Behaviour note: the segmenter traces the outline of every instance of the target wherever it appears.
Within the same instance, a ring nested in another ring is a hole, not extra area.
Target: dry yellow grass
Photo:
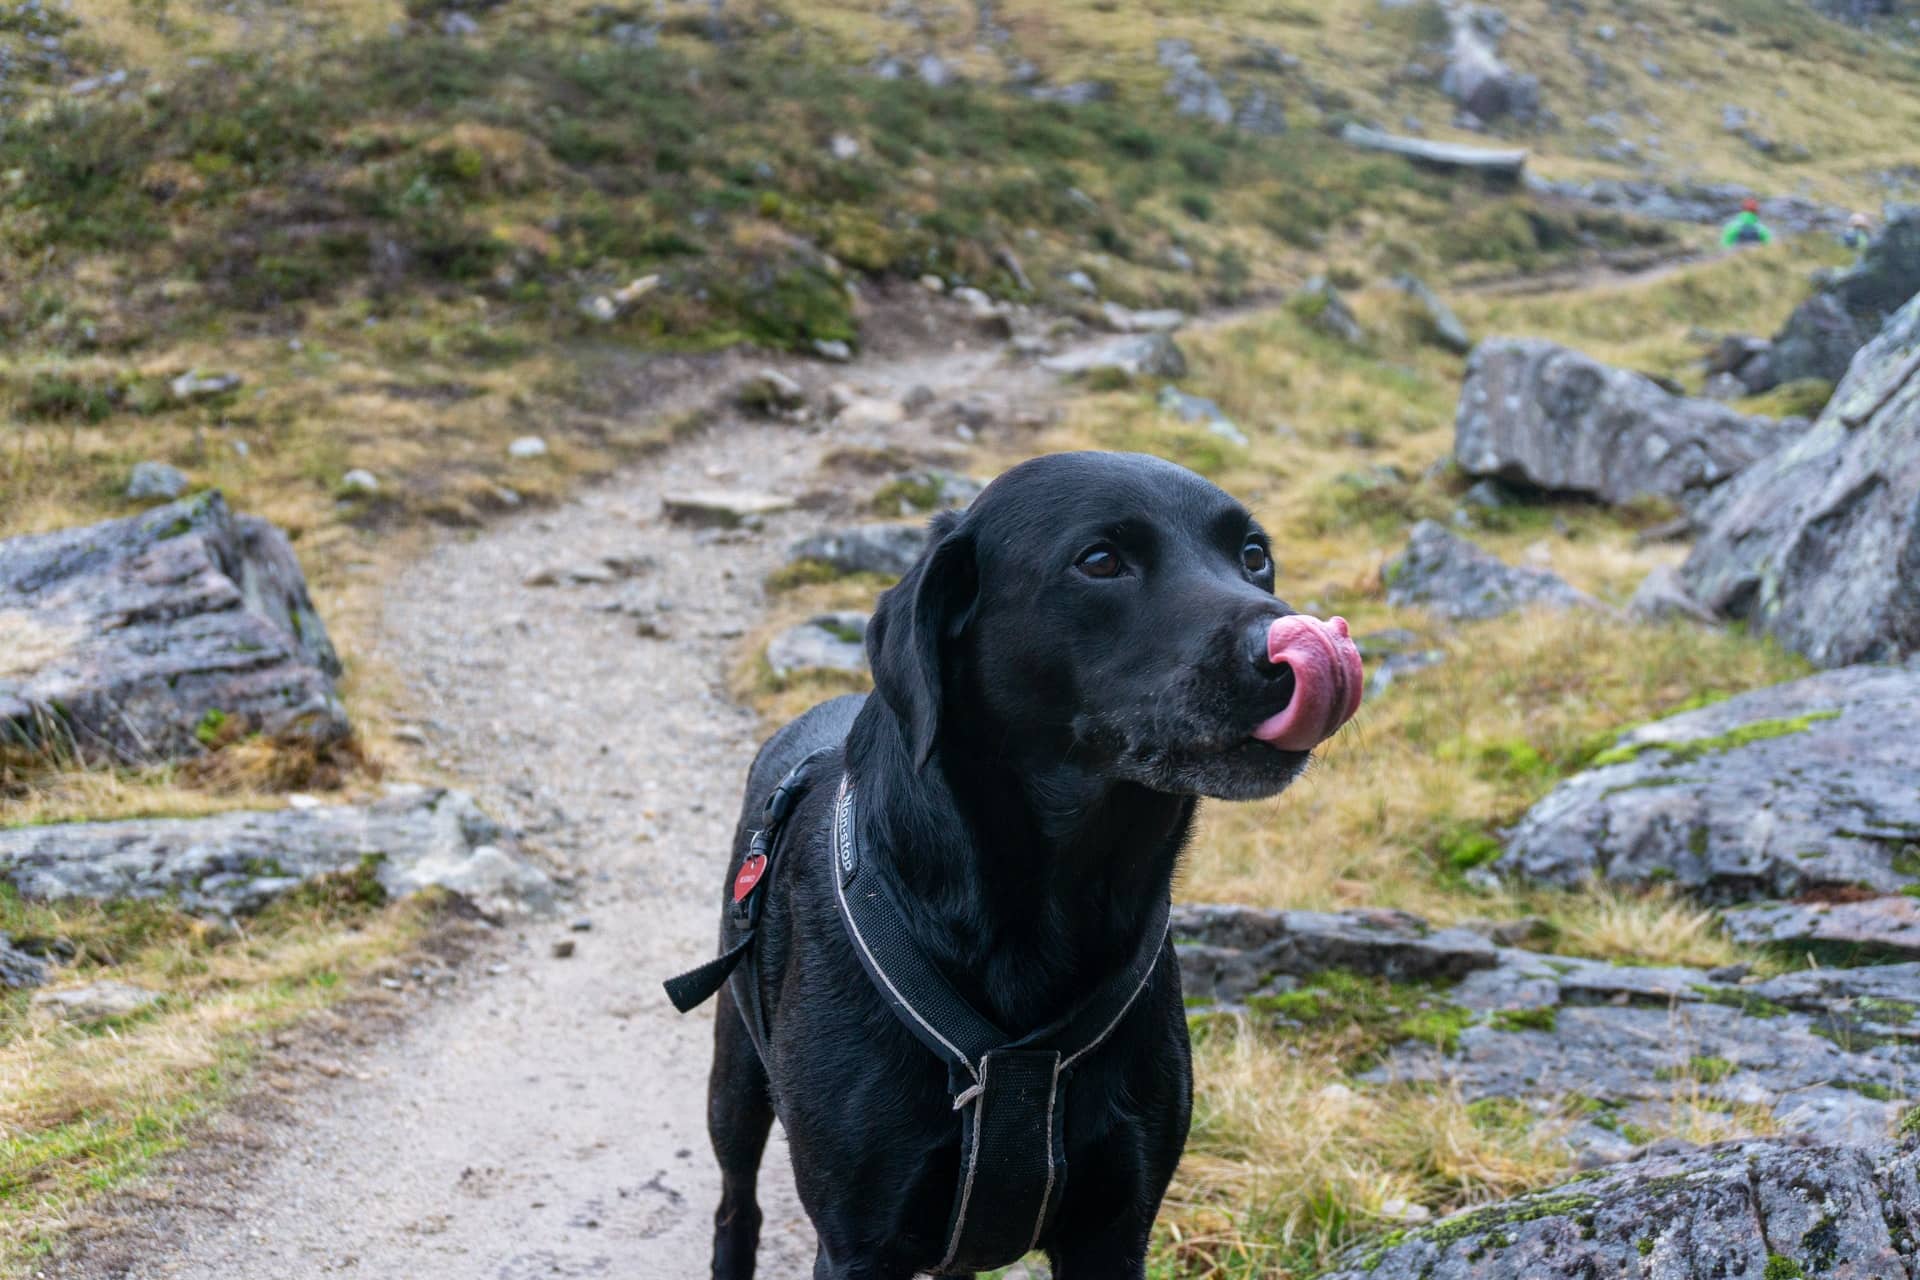
[[[134,1175],[190,1138],[196,1120],[240,1084],[260,1036],[362,992],[365,978],[385,971],[423,935],[438,907],[426,899],[374,914],[354,904],[350,880],[333,901],[320,894],[277,907],[259,922],[232,931],[195,922],[154,904],[55,908],[10,906],[14,927],[42,925],[74,940],[82,959],[59,979],[61,987],[107,978],[165,993],[150,1010],[90,1027],[75,1027],[30,1007],[24,992],[0,1004],[0,1264],[24,1267],[52,1238],[80,1198]]]
[[[1346,1085],[1344,1063],[1314,1046],[1276,1040],[1236,1021],[1216,1019],[1206,1022],[1195,1037],[1196,1111],[1190,1145],[1161,1221],[1165,1247],[1183,1276],[1306,1276],[1324,1266],[1355,1237],[1533,1188],[1566,1172],[1570,1159],[1556,1138],[1568,1127],[1565,1116],[1545,1115],[1537,1123],[1487,1122],[1453,1092],[1397,1087],[1381,1090]]]

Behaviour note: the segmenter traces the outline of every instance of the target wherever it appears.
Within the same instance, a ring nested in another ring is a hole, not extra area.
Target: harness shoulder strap
[[[833,872],[838,910],[862,967],[895,1016],[938,1057],[977,1086],[981,1075],[981,1061],[989,1051],[1008,1043],[1011,1037],[973,1008],[929,960],[906,931],[902,915],[879,875],[862,871],[856,832],[854,788],[851,778],[843,775],[834,806],[832,828]]]

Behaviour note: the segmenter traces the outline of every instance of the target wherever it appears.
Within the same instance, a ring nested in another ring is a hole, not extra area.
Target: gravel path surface
[[[727,669],[765,606],[760,583],[793,539],[848,515],[878,481],[836,487],[819,466],[841,431],[730,418],[571,504],[444,542],[391,584],[383,659],[413,680],[431,758],[500,811],[518,814],[578,873],[579,897],[560,918],[519,927],[502,953],[481,957],[455,990],[351,1058],[349,1071],[298,1093],[285,1115],[255,1127],[245,1167],[217,1177],[177,1172],[72,1275],[276,1280],[343,1274],[388,1278],[687,1277],[706,1274],[717,1179],[703,1126],[712,1013],[678,1018],[661,995],[660,979],[711,954],[717,899],[739,794],[761,727],[725,693]],[[1048,395],[1049,379],[976,342],[838,369],[800,370],[817,389],[839,376],[895,398],[924,385],[943,403],[972,394],[1022,406]],[[716,536],[679,527],[660,516],[661,493],[721,486],[811,499],[755,532]],[[813,1247],[777,1129],[762,1181],[766,1215],[761,1274],[775,1280],[811,1273]],[[654,567],[625,583],[537,588],[522,585],[530,570],[610,556],[651,558]],[[640,638],[633,618],[605,607],[630,595],[671,600],[667,639]],[[885,429],[888,442],[922,450],[935,443],[932,414]]]

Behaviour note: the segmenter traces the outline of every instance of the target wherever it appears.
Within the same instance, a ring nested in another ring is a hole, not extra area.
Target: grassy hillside
[[[861,314],[878,290],[927,274],[1092,319],[1066,273],[1087,272],[1107,299],[1199,309],[1277,297],[1316,272],[1348,287],[1370,340],[1349,347],[1282,305],[1182,337],[1195,368],[1184,388],[1214,398],[1250,438],[1240,447],[1160,412],[1151,385],[1086,388],[1047,433],[976,457],[982,475],[1043,447],[1147,448],[1196,467],[1249,500],[1274,531],[1294,604],[1416,633],[1449,660],[1377,701],[1304,787],[1274,803],[1211,810],[1182,892],[1285,907],[1402,906],[1438,920],[1539,918],[1538,944],[1592,956],[1709,964],[1737,955],[1700,912],[1673,898],[1478,891],[1467,881],[1498,828],[1629,722],[1799,672],[1798,661],[1744,636],[1658,628],[1621,635],[1581,617],[1514,617],[1453,638],[1381,600],[1378,568],[1416,518],[1449,515],[1463,483],[1445,467],[1462,359],[1432,346],[1390,275],[1409,269],[1446,288],[1473,333],[1532,333],[1692,384],[1706,331],[1772,331],[1835,251],[1802,241],[1632,284],[1578,279],[1534,295],[1481,287],[1622,248],[1670,256],[1708,235],[1536,202],[1344,149],[1327,130],[1356,117],[1465,140],[1437,86],[1439,11],[1378,2],[1007,0],[976,5],[504,3],[459,11],[430,0],[322,0],[300,5],[93,0],[71,9],[0,5],[0,42],[12,55],[0,162],[0,537],[125,514],[131,464],[158,458],[289,528],[351,667],[345,695],[373,740],[325,777],[232,747],[208,767],[99,772],[0,759],[0,824],[244,805],[289,786],[370,785],[394,682],[359,645],[380,565],[425,525],[466,525],[562,494],[667,439],[687,420],[659,395],[658,354],[861,340]],[[1363,1093],[1338,1082],[1407,1024],[1444,1038],[1418,990],[1332,977],[1304,993],[1291,1033],[1201,1027],[1196,1138],[1159,1241],[1158,1276],[1306,1276],[1349,1240],[1552,1178],[1566,1160],[1545,1117],[1405,1088]],[[82,969],[165,985],[170,1001],[109,1035],[47,1032],[16,998],[0,1003],[0,1238],[22,1258],[47,1245],[74,1206],[179,1141],[244,1068],[253,1035],[339,999],[418,938],[429,914],[368,903],[347,885],[225,935],[167,911],[49,912],[0,895],[0,930],[75,939]],[[1510,0],[1504,58],[1541,78],[1550,119],[1515,133],[1551,176],[1639,173],[1593,155],[1610,112],[1667,179],[1729,179],[1849,205],[1877,205],[1883,171],[1920,162],[1920,77],[1912,54],[1781,0],[1673,4]],[[1556,506],[1491,513],[1475,536],[1615,602],[1676,548],[1638,546],[1633,534],[1665,513]],[[1286,111],[1290,132],[1264,138],[1172,114],[1155,42],[1183,39],[1237,99],[1256,87]],[[870,595],[869,583],[801,585],[779,599],[783,618]],[[1686,1135],[1753,1121],[1702,1113],[1676,1089],[1671,1131]],[[236,389],[182,401],[169,384],[188,371],[237,374]],[[1722,106],[1741,106],[1776,146],[1766,155],[1722,126]],[[1082,106],[1039,100],[1018,86],[1101,85]],[[771,716],[827,686],[756,690]],[[507,443],[529,433],[548,440],[545,458],[513,460]],[[928,53],[958,79],[935,88],[914,71]],[[377,475],[374,494],[342,487],[354,467]]]

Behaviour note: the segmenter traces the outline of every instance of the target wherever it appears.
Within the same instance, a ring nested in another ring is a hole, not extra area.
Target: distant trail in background
[[[1654,284],[1693,267],[1723,258],[1736,250],[1681,250],[1650,257],[1635,257],[1630,261],[1600,261],[1528,274],[1508,276],[1458,287],[1457,292],[1499,296],[1522,296],[1553,292],[1562,292],[1626,284]]]

